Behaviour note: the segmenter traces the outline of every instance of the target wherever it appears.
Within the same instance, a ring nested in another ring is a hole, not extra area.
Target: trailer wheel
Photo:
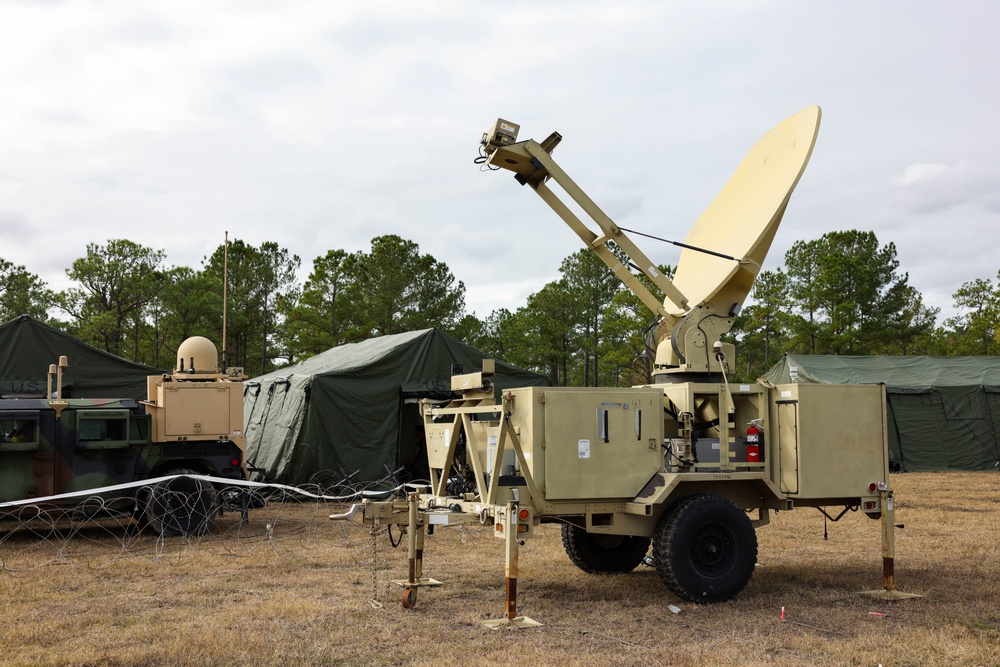
[[[661,518],[654,535],[653,552],[658,574],[669,589],[684,599],[700,603],[721,602],[735,597],[750,580],[756,563],[757,551],[757,536],[747,515],[727,498],[711,495],[695,495],[682,500]]]
[[[145,507],[145,515],[149,525],[156,532],[163,537],[180,535],[199,536],[206,532],[218,510],[218,499],[216,489],[208,482],[197,479],[180,477],[158,483],[148,490]],[[198,473],[189,469],[174,469],[164,475],[193,475]]]
[[[412,609],[416,607],[417,601],[417,588],[407,588],[403,590],[402,603],[402,607],[405,609]]]
[[[595,534],[589,533],[584,529],[570,524],[562,524],[562,540],[564,548],[571,561],[582,570],[591,574],[608,573],[625,573],[630,572],[641,563],[649,549],[650,539],[643,537]]]

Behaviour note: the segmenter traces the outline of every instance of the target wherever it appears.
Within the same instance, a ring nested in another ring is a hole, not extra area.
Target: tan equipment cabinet
[[[850,498],[870,495],[869,484],[889,479],[888,468],[885,391],[883,385],[845,385],[791,384],[778,386],[771,390],[770,415],[772,434],[770,450],[778,455],[771,457],[770,474],[779,484],[780,491],[796,501]]]

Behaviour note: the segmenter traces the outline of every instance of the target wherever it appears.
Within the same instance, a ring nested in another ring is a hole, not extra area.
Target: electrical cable
[[[474,159],[474,164],[485,166],[485,170],[498,171],[501,167],[488,164],[487,163],[491,156],[485,152],[482,145],[480,145],[479,150],[480,155]]]
[[[743,260],[729,255],[684,243],[670,240],[618,226],[620,230],[673,245],[679,247],[721,258],[737,262],[742,262]]]

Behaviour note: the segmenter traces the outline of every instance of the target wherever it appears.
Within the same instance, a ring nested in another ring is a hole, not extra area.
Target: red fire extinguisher
[[[746,435],[747,462],[761,462],[761,448],[763,433],[760,427],[760,419],[756,419],[749,422]]]

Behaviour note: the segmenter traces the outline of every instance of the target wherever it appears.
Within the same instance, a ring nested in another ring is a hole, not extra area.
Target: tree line
[[[514,311],[502,307],[481,318],[465,310],[465,287],[443,262],[421,252],[416,243],[394,235],[375,236],[368,251],[331,250],[315,258],[307,280],[298,282],[301,259],[273,241],[255,247],[237,239],[228,244],[227,366],[242,366],[251,377],[307,358],[335,346],[434,326],[504,361],[547,374],[556,385],[625,386],[649,381],[654,343],[661,334],[653,317],[597,256],[583,248],[561,261],[560,278],[543,286]],[[938,323],[939,308],[929,307],[900,271],[894,243],[880,244],[873,231],[834,231],[814,240],[797,242],[786,252],[782,268],[760,272],[749,301],[728,336],[737,346],[736,380],[753,381],[786,353],[861,355],[995,355],[1000,349],[996,328],[1000,312],[1000,280],[978,279],[963,284],[953,295],[957,315]],[[180,342],[197,334],[220,342],[225,246],[221,245],[197,267],[168,266],[165,252],[119,238],[103,244],[93,244],[65,271],[74,285],[56,293],[25,267],[0,259],[0,318],[5,321],[26,313],[111,353],[158,368],[171,368]],[[659,267],[669,277],[673,267]]]

